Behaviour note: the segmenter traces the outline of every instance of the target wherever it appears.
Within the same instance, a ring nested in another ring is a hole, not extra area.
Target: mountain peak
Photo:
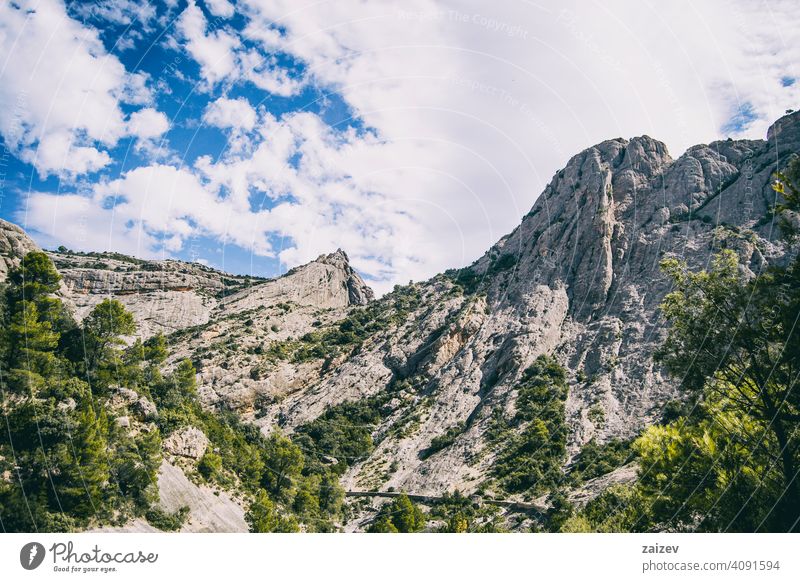
[[[349,265],[349,258],[345,251],[339,248],[334,252],[320,255],[314,262],[334,265],[338,266]]]
[[[321,255],[311,262],[292,268],[283,276],[265,283],[261,288],[270,289],[269,293],[274,293],[278,290],[292,300],[300,304],[314,305],[321,308],[336,307],[345,307],[353,305],[365,305],[374,299],[374,292],[351,266],[347,254],[340,248],[334,252]]]
[[[374,292],[364,281],[358,273],[354,270],[350,264],[349,258],[346,252],[339,247],[335,252],[321,255],[314,261],[300,268],[308,267],[314,264],[318,264],[330,266],[337,270],[342,271],[343,277],[343,282],[347,289],[348,297],[348,303],[351,305],[362,305],[366,304],[374,299]]]
[[[789,144],[795,144],[800,141],[800,111],[796,111],[787,114],[775,121],[769,128],[767,134],[767,141],[771,144],[779,147]]]

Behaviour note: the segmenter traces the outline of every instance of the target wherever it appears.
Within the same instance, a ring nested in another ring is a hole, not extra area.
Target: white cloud
[[[234,6],[227,0],[205,0],[205,3],[209,11],[215,16],[226,18],[230,18],[234,13]]]
[[[159,164],[154,164],[129,171],[113,181],[96,184],[88,196],[51,194],[39,192],[31,193],[27,200],[26,227],[38,231],[48,240],[57,240],[71,248],[87,250],[110,249],[145,256],[179,251],[188,237],[197,234],[206,235],[235,244],[258,254],[269,255],[272,251],[265,239],[268,231],[259,224],[260,214],[238,211],[201,182],[200,178],[188,169]]]
[[[575,152],[610,137],[649,134],[667,142],[675,156],[690,145],[723,137],[721,127],[739,107],[751,102],[758,118],[736,135],[763,138],[768,123],[798,102],[800,83],[788,90],[779,85],[781,75],[797,75],[799,16],[790,2],[751,6],[744,2],[673,3],[631,2],[547,4],[414,0],[397,5],[349,0],[301,5],[289,0],[245,0],[253,15],[244,34],[268,51],[285,52],[308,64],[308,75],[322,86],[335,88],[379,138],[354,141],[337,162],[364,205],[373,203],[375,193],[413,217],[414,235],[398,221],[379,244],[361,245],[366,251],[353,254],[357,266],[374,265],[365,248],[374,248],[394,281],[428,276],[441,269],[468,262],[516,225],[555,171]],[[307,258],[319,240],[316,231],[292,252]]]
[[[254,128],[256,121],[256,112],[247,100],[243,98],[234,99],[220,98],[208,106],[203,116],[203,120],[209,124],[221,128],[228,128],[241,129],[249,131]]]
[[[66,170],[74,174],[80,174],[97,171],[110,163],[111,159],[108,154],[93,147],[76,146],[73,142],[73,136],[68,132],[49,132],[40,139],[34,160],[37,167],[42,168]]]
[[[303,84],[302,80],[294,78],[271,58],[257,51],[245,48],[235,32],[218,19],[209,22],[194,0],[189,0],[187,7],[181,14],[176,25],[186,50],[201,67],[201,81],[198,86],[203,90],[210,91],[217,85],[223,83],[233,84],[238,82],[249,81],[264,90],[277,95],[288,96],[296,94]]]
[[[236,50],[240,45],[240,41],[235,35],[224,30],[208,29],[208,24],[202,11],[193,0],[189,0],[187,7],[181,14],[177,23],[177,28],[185,41],[187,50],[201,68],[201,77],[211,86],[238,73]]]
[[[57,195],[33,192],[27,197],[24,227],[36,231],[38,241],[43,245],[52,247],[63,244],[75,250],[90,251],[112,250],[146,258],[163,258],[164,253],[157,251],[159,241],[157,237],[147,231],[141,223],[129,224],[124,216],[113,212],[103,207],[96,199],[75,194]]]
[[[128,27],[137,22],[141,24],[146,30],[150,29],[151,22],[155,20],[157,15],[156,4],[149,2],[143,2],[139,0],[93,0],[89,2],[74,2],[71,7],[74,14],[83,20],[93,18],[106,20],[115,24]]]
[[[169,122],[165,114],[152,108],[146,108],[137,111],[131,114],[128,123],[128,129],[129,133],[143,140],[158,138],[169,130]]]
[[[56,174],[72,176],[101,169],[112,160],[106,150],[128,134],[128,126],[119,103],[145,104],[152,98],[146,86],[147,77],[141,74],[129,75],[117,58],[106,52],[96,30],[85,27],[67,16],[63,4],[55,0],[21,0],[16,3],[0,2],[0,54],[4,55],[0,72],[0,132],[9,148],[22,159],[34,165],[41,175]]]

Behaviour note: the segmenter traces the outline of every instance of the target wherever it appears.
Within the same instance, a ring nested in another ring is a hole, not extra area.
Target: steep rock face
[[[221,299],[205,322],[173,335],[173,362],[188,357],[194,361],[199,370],[199,393],[208,405],[236,410],[245,416],[255,414],[256,403],[278,399],[302,389],[318,380],[323,362],[313,362],[297,365],[287,362],[268,362],[265,354],[273,343],[295,340],[308,332],[327,327],[346,316],[349,309],[367,304],[373,297],[373,292],[352,268],[345,253],[339,250],[290,271],[284,276],[241,290]]]
[[[23,229],[16,225],[7,221],[0,219],[0,283],[5,282],[9,270],[19,264],[19,260],[27,253],[39,249],[38,245],[28,236]]]
[[[273,280],[228,274],[201,265],[170,260],[146,261],[112,253],[81,254],[68,252],[49,252],[63,278],[62,296],[74,307],[76,318],[81,319],[106,297],[115,297],[133,313],[138,325],[138,335],[144,338],[160,333],[168,334],[191,327],[201,326],[229,314],[257,307],[283,303],[326,309],[363,305],[373,299],[373,292],[352,268],[345,252],[338,250]]]
[[[164,461],[159,469],[158,482],[160,497],[159,505],[168,513],[173,513],[187,506],[189,510],[186,522],[180,531],[197,533],[220,532],[248,532],[248,527],[245,518],[244,502],[240,499],[235,499],[227,492],[212,489],[205,485],[198,485],[189,480],[181,468]]]

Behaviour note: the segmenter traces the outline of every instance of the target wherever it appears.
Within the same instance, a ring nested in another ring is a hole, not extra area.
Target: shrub
[[[172,513],[166,513],[163,509],[156,507],[151,508],[145,513],[145,517],[150,524],[160,530],[169,532],[181,530],[189,514],[189,507],[184,506]]]

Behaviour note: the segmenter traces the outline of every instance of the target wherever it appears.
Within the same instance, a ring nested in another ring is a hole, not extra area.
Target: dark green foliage
[[[414,503],[409,498],[406,494],[401,494],[391,502],[386,504],[382,507],[374,521],[367,530],[369,533],[408,533],[419,532],[425,527],[426,517],[423,511]]]
[[[27,254],[22,260],[17,268],[11,270],[8,275],[10,303],[17,303],[23,301],[37,301],[44,297],[57,291],[61,278],[47,255],[43,252],[35,251]]]
[[[512,253],[508,253],[502,255],[491,263],[487,271],[487,276],[493,276],[512,269],[518,264],[518,256]]]
[[[111,471],[113,479],[117,484],[122,495],[133,502],[137,510],[145,508],[158,500],[158,491],[155,477],[161,462],[161,440],[159,431],[152,430],[133,438],[119,435],[116,440],[116,446],[111,457],[112,462]]]
[[[709,508],[700,527],[712,530],[718,527],[746,531],[753,527],[782,531],[798,526],[800,515],[800,487],[797,482],[799,440],[795,430],[800,419],[800,397],[796,388],[796,371],[800,365],[800,334],[797,329],[800,307],[800,263],[796,258],[787,268],[774,268],[754,278],[745,277],[735,252],[725,250],[713,259],[710,270],[692,273],[678,261],[666,260],[661,265],[674,281],[675,290],[665,298],[662,308],[671,326],[667,338],[658,355],[670,372],[683,379],[683,386],[702,400],[704,415],[648,430],[642,445],[657,439],[666,440],[671,448],[646,448],[654,460],[674,454],[676,447],[686,447],[687,454],[702,442],[710,458],[725,457],[725,471],[716,477],[725,485],[717,494],[722,500]],[[696,495],[681,503],[681,511],[668,519],[676,528],[694,521],[705,506],[701,492],[711,495],[714,488],[707,479],[697,484],[695,477],[685,481],[677,476],[672,482],[698,491]],[[748,427],[748,432],[739,436],[745,443],[753,442],[752,452],[739,454],[740,442],[732,437],[738,431],[732,428],[717,436],[712,421],[728,417],[736,427]],[[774,495],[776,510],[761,516],[760,502]],[[761,474],[764,484],[746,478],[752,474]],[[772,491],[773,479],[783,483],[784,492],[778,487]],[[690,465],[701,461],[704,456],[695,454]],[[718,461],[708,475],[722,469]]]
[[[492,472],[499,486],[506,491],[514,493],[527,493],[537,495],[554,488],[563,478],[561,468],[566,456],[565,400],[567,396],[566,371],[550,356],[540,356],[524,374],[517,388],[516,414],[510,423],[497,414],[494,418],[490,432],[498,441],[498,453]]]
[[[161,509],[156,507],[151,508],[145,513],[145,517],[150,524],[160,530],[168,532],[178,531],[183,527],[189,514],[189,507],[183,506],[173,513],[168,513]]]
[[[574,514],[575,510],[565,494],[561,489],[555,488],[548,496],[548,501],[549,507],[544,517],[544,521],[547,531],[554,532],[561,531],[564,525]]]
[[[307,474],[321,472],[327,465],[335,473],[342,474],[348,466],[367,456],[374,448],[372,434],[384,416],[382,410],[383,406],[388,399],[386,393],[378,396],[367,398],[354,402],[346,402],[328,409],[319,417],[313,421],[297,428],[293,439],[307,455]]]
[[[69,513],[81,517],[87,518],[100,511],[104,504],[105,489],[110,477],[110,468],[108,462],[109,431],[107,415],[101,407],[95,412],[93,404],[87,399],[82,401],[78,411],[76,429],[72,434],[71,445],[75,453],[74,459],[67,459],[63,466],[63,471],[59,478],[61,486],[56,488],[61,507]]]
[[[294,493],[296,485],[304,466],[304,455],[300,448],[279,432],[273,432],[267,440],[264,454],[265,464],[265,470],[262,480],[266,487],[276,499],[287,499]]]
[[[460,423],[447,429],[447,431],[443,434],[433,438],[430,444],[427,448],[420,452],[420,456],[423,460],[427,458],[439,451],[450,446],[456,439],[459,435],[463,433],[466,427],[465,423]]]
[[[155,526],[168,532],[182,528],[188,509],[169,515],[158,509],[157,471],[161,461],[161,438],[184,426],[198,427],[212,444],[197,466],[199,476],[219,486],[234,489],[254,500],[247,517],[255,531],[297,531],[299,518],[307,531],[333,531],[341,515],[344,494],[335,475],[312,454],[314,470],[303,471],[307,461],[300,447],[276,432],[265,438],[255,426],[243,424],[234,413],[215,413],[202,409],[196,397],[196,372],[190,360],[180,361],[168,375],[160,370],[168,355],[166,339],[159,335],[126,348],[120,336],[135,333],[133,318],[118,301],[104,300],[88,315],[81,327],[72,322],[54,294],[59,278],[45,254],[33,252],[24,259],[20,268],[12,271],[0,305],[4,323],[0,337],[0,370],[3,382],[5,430],[0,432],[0,474],[14,474],[14,480],[0,479],[0,523],[5,531],[69,531],[106,523],[120,523],[136,515],[144,516]],[[141,424],[135,433],[117,426],[107,404],[117,384],[152,399],[158,409],[154,424]],[[342,332],[359,331],[343,324]]]
[[[445,272],[445,276],[451,279],[456,286],[466,295],[470,295],[476,293],[484,279],[484,276],[476,272],[470,267],[466,267],[461,269],[449,270]]]
[[[506,531],[499,508],[492,505],[479,503],[468,498],[457,491],[453,493],[445,493],[442,498],[432,505],[428,517],[432,520],[440,520],[445,523],[436,530],[445,533],[498,533]]]
[[[299,531],[298,525],[296,520],[292,515],[287,516],[280,513],[274,502],[270,498],[265,491],[260,490],[257,494],[248,511],[245,516],[251,532],[260,533],[280,532],[285,533],[289,533]]]
[[[613,439],[599,446],[594,439],[583,446],[571,465],[569,471],[569,478],[576,484],[604,475],[634,460],[637,456],[631,447],[632,440],[625,440]]]
[[[155,478],[160,459],[160,437],[157,431],[143,432],[134,439],[115,425],[109,417],[103,390],[111,379],[110,373],[100,382],[98,374],[85,375],[85,359],[69,344],[72,339],[89,336],[101,346],[96,362],[117,365],[116,374],[135,388],[145,377],[143,360],[136,352],[141,345],[122,351],[118,333],[133,333],[132,318],[119,303],[107,300],[94,309],[80,328],[72,321],[58,298],[53,296],[60,278],[44,253],[31,253],[10,273],[3,314],[6,322],[0,343],[4,386],[9,388],[3,403],[7,428],[0,437],[0,472],[11,471],[16,479],[0,481],[0,514],[5,531],[67,531],[85,526],[91,521],[103,523],[113,517],[141,514],[157,499]],[[116,323],[108,323],[105,315],[112,315]]]
[[[579,512],[575,512],[566,519],[557,524],[560,531],[575,533],[602,532],[609,533],[640,532],[651,531],[652,527],[651,500],[645,497],[635,485],[612,485],[597,497],[588,502],[586,506]]]
[[[671,400],[666,403],[662,412],[660,424],[668,424],[683,417],[689,416],[695,408],[695,403],[692,399],[684,401],[680,400]]]
[[[222,471],[222,457],[212,451],[207,451],[200,460],[197,468],[199,473],[208,481],[216,480]]]
[[[135,332],[136,326],[132,314],[126,310],[119,301],[106,299],[95,307],[86,318],[83,323],[83,344],[85,367],[85,372],[99,388],[104,389],[114,381],[116,369],[119,365],[120,347],[124,343],[120,336],[130,335]]]

